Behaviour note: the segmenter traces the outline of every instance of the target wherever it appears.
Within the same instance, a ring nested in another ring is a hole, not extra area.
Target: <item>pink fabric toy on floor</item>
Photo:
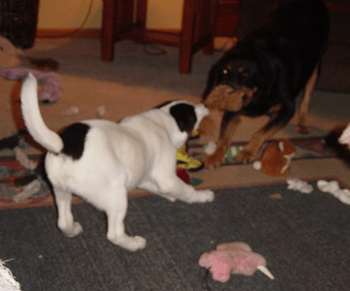
[[[54,102],[58,100],[61,96],[61,91],[63,88],[63,83],[61,79],[58,74],[51,72],[47,72],[49,73],[34,70],[25,68],[11,68],[5,69],[0,70],[0,76],[1,76],[10,80],[20,80],[26,77],[30,71],[34,75],[40,84],[46,84],[42,88],[39,94],[39,101],[44,102],[44,101],[49,102]]]
[[[216,250],[202,254],[199,259],[198,264],[202,267],[209,269],[213,279],[224,283],[230,279],[231,274],[238,274],[250,276],[258,269],[271,279],[275,279],[266,267],[266,261],[264,257],[259,254],[253,252],[248,244],[240,242],[233,242],[231,243],[224,243],[217,246]]]

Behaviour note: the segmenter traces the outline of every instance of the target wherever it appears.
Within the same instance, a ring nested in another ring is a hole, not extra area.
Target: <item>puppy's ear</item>
[[[179,128],[181,132],[185,132],[184,131],[188,132],[192,131],[197,121],[197,119],[195,111],[194,106],[190,104],[181,103],[175,105],[171,107],[169,111],[176,121]]]

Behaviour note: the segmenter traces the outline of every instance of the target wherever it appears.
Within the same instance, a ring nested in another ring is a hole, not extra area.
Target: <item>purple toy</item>
[[[57,101],[61,96],[61,91],[63,88],[63,83],[58,74],[52,72],[48,73],[38,71],[30,69],[22,68],[13,68],[9,69],[4,69],[0,70],[0,76],[10,80],[21,80],[25,78],[30,71],[34,75],[38,82],[44,85],[39,93],[39,101],[44,102],[49,102],[49,103]]]

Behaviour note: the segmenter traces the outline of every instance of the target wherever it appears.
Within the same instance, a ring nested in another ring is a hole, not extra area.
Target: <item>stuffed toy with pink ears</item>
[[[248,244],[241,242],[233,242],[231,243],[227,243],[219,244],[215,250],[204,253],[200,256],[198,263],[201,267],[207,268],[211,274],[213,279],[224,283],[230,279],[231,274],[239,274],[249,276],[253,275],[256,270],[258,269],[271,279],[275,278],[266,267],[266,261],[264,257],[259,254],[253,252]]]

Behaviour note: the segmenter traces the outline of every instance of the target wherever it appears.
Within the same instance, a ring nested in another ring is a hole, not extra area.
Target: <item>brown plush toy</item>
[[[295,146],[289,140],[285,139],[280,139],[282,140],[271,141],[266,147],[259,161],[254,161],[253,166],[256,170],[260,170],[264,173],[268,175],[275,176],[279,176],[288,174],[290,169],[290,164],[292,159],[296,152]]]
[[[11,41],[4,37],[0,35],[0,69],[12,68],[17,67],[21,67],[23,66],[30,67],[34,66],[37,69],[44,70],[57,71],[59,65],[57,61],[53,58],[41,57],[35,57],[27,55],[23,50],[14,46]]]

